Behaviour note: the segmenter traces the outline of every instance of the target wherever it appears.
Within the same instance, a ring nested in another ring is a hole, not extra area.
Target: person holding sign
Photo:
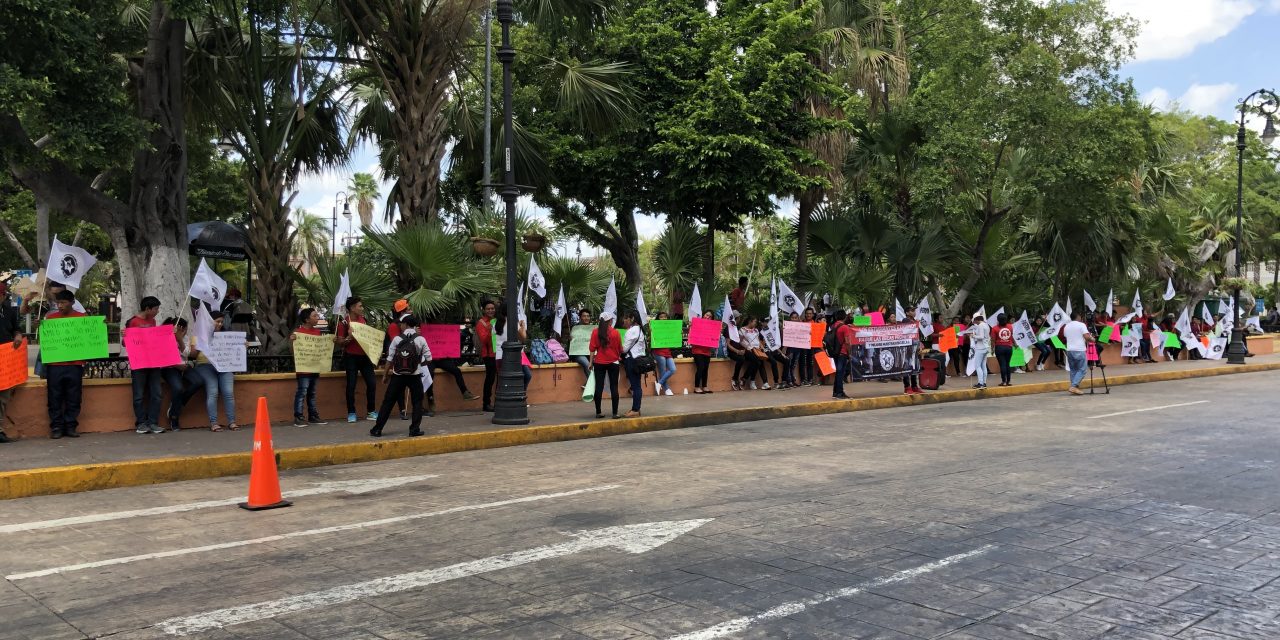
[[[707,386],[708,382],[709,364],[714,348],[696,344],[690,344],[695,367],[694,386],[693,394],[708,394],[713,393]],[[714,311],[707,310],[702,313],[701,319],[710,321],[714,320]]]
[[[579,323],[571,328],[569,352],[570,359],[582,368],[584,377],[584,386],[591,373],[590,344],[591,336],[594,329],[591,312],[584,308],[579,311],[578,317]]]
[[[162,368],[161,370],[164,380],[170,391],[170,405],[167,413],[170,431],[180,431],[179,421],[181,412],[186,402],[203,383],[188,363],[194,358],[195,350],[194,345],[188,337],[188,323],[184,318],[168,317],[163,321],[163,325],[173,327],[173,335],[181,360],[179,364]]]
[[[66,437],[77,438],[78,417],[81,407],[83,375],[85,360],[46,363],[48,406],[50,417],[50,439]],[[55,295],[56,310],[47,314],[44,322],[73,317],[85,317],[86,313],[74,310],[75,296],[68,290],[64,289]]]
[[[675,395],[668,384],[669,379],[675,374],[676,366],[670,347],[655,348],[651,350],[655,362],[656,370],[655,395],[660,395],[664,393],[668,396]],[[668,321],[669,317],[667,312],[659,312],[654,321]]]
[[[165,431],[158,424],[158,420],[161,403],[161,388],[162,368],[135,368],[132,359],[130,365],[132,386],[133,408],[135,416],[135,432],[139,434],[159,434]],[[123,342],[131,329],[151,328],[157,326],[156,317],[159,313],[160,303],[159,299],[153,296],[145,296],[140,303],[140,312],[128,320],[123,328],[121,337]]]
[[[4,282],[0,282],[0,349],[8,349],[11,343],[15,358],[26,342],[21,332],[15,307],[8,301],[7,286]],[[13,396],[16,384],[0,389],[0,444],[13,441],[4,432],[3,428],[5,423],[6,409],[9,402]],[[23,369],[22,375],[25,375],[25,358],[20,364]]]
[[[196,372],[203,382],[206,396],[206,406],[211,432],[219,432],[223,430],[218,421],[218,398],[222,397],[229,430],[234,431],[239,430],[235,414],[234,383],[234,372],[220,372],[202,350],[196,349]],[[209,313],[214,323],[214,332],[223,331],[225,316],[221,311],[213,311]]]
[[[348,415],[347,423],[355,423],[357,419],[355,400],[355,393],[358,377],[362,377],[365,383],[366,397],[366,419],[377,421],[376,400],[377,385],[374,370],[374,360],[378,355],[369,356],[356,339],[351,328],[352,323],[367,324],[361,298],[352,295],[345,303],[346,315],[340,319],[336,330],[335,341],[338,345],[343,347],[343,367],[346,374],[346,402]]]
[[[328,424],[320,418],[316,395],[320,374],[316,372],[296,372],[297,384],[294,401],[294,426],[303,428],[309,424],[321,425]],[[296,343],[299,334],[321,337],[321,332],[317,327],[320,320],[320,314],[313,308],[305,308],[300,310],[298,315],[299,325],[294,333],[290,335],[290,340]],[[308,419],[304,420],[304,399],[306,406]]]

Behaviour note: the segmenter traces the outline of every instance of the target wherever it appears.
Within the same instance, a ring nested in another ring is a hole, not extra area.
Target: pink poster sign
[[[1086,358],[1087,362],[1094,362],[1099,361],[1099,354],[1095,343],[1089,342],[1086,346]]]
[[[885,325],[885,320],[882,312],[876,311],[868,314],[871,319],[871,326],[881,326]]]
[[[128,357],[131,370],[137,370],[175,366],[182,363],[172,325],[162,325],[155,327],[134,327],[125,330],[123,341]]]
[[[693,346],[698,346],[710,348],[714,348],[718,347],[723,325],[721,321],[701,318],[693,318],[691,322],[689,337],[689,344]]]
[[[425,339],[431,352],[433,359],[454,358],[461,357],[461,343],[460,326],[456,324],[425,324],[420,327],[421,334]]]

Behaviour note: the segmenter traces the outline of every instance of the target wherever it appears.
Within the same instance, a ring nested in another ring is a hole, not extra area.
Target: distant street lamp
[[[510,28],[513,21],[513,0],[497,0],[497,17],[501,27],[501,45],[496,54],[503,67],[503,113],[504,121],[502,162],[504,169],[504,182],[500,192],[505,203],[506,325],[504,342],[501,346],[501,371],[499,377],[492,423],[503,425],[528,424],[527,398],[524,384],[518,328],[515,213],[518,194],[514,176],[513,155],[514,142],[512,104],[512,79],[511,68],[515,55],[510,38]]]
[[[1243,175],[1244,153],[1246,146],[1246,117],[1251,109],[1261,113],[1265,118],[1265,125],[1260,137],[1265,144],[1270,145],[1277,137],[1273,117],[1280,105],[1280,98],[1274,91],[1260,89],[1241,100],[1239,106],[1240,116],[1237,134],[1238,165],[1235,254],[1235,275],[1237,279],[1243,277],[1242,261],[1243,243]],[[1238,286],[1233,291],[1233,323],[1227,355],[1229,364],[1244,364],[1247,352],[1242,324],[1240,290]]]
[[[342,213],[347,219],[350,224],[351,216],[352,215],[349,206],[349,198],[346,192],[338,192],[335,196],[335,201],[332,215],[331,238],[331,259],[336,255],[337,233],[336,235],[337,205],[339,201],[342,203]]]

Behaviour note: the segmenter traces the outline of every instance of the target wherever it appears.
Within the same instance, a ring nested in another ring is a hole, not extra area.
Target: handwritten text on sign
[[[169,367],[179,365],[182,361],[174,334],[173,327],[168,324],[154,327],[136,327],[125,329],[123,341],[128,357],[131,370]]]
[[[456,324],[428,324],[420,326],[420,332],[428,344],[433,360],[461,357],[461,335],[460,326]]]
[[[651,344],[652,348],[679,348],[683,346],[683,320],[654,320],[650,322]]]
[[[41,358],[45,364],[104,358],[108,357],[107,329],[103,316],[84,316],[78,317],[47,319],[41,322],[39,329]]]
[[[373,363],[377,365],[382,351],[383,337],[383,331],[363,323],[353,322],[349,324],[351,330],[351,334]]]
[[[26,341],[16,350],[12,348],[12,343],[0,343],[0,391],[15,387],[25,382],[28,377],[28,353]]]
[[[293,350],[295,371],[299,373],[322,373],[331,371],[334,342],[332,336],[326,335],[319,336],[299,333],[293,343]]]
[[[784,321],[783,326],[783,346],[790,348],[809,349],[811,346],[811,340],[812,324],[807,322],[793,321]]]
[[[701,318],[695,318],[691,320],[689,339],[690,345],[710,348],[714,348],[718,347],[723,324],[719,321]]]
[[[224,332],[215,332],[209,342],[208,349],[204,354],[219,373],[238,373],[247,371],[246,332],[238,332],[226,331]]]

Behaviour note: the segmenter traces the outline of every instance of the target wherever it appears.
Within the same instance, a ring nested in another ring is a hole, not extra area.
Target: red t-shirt
[[[313,327],[299,326],[296,330],[297,333],[318,336],[323,335],[321,331],[317,328]],[[319,373],[296,373],[296,377],[319,377]]]
[[[993,342],[995,346],[1002,346],[1013,347],[1015,344],[1013,336],[1012,325],[999,325],[993,327],[991,333]]]
[[[52,320],[60,318],[79,317],[83,317],[88,314],[73,310],[64,314],[58,311],[54,311],[47,313],[44,320]],[[87,361],[68,361],[70,362],[51,363],[46,366],[83,366]]]
[[[658,356],[670,358],[672,355],[671,349],[667,348],[659,348],[657,349],[652,349],[651,352],[653,355]]]
[[[135,315],[126,322],[125,328],[145,328],[156,327],[157,325],[154,318],[148,319],[141,316]]]
[[[840,346],[840,355],[845,356],[849,355],[849,342],[853,339],[854,333],[852,327],[842,322],[837,321],[834,330],[836,334],[837,341]]]
[[[351,316],[347,319],[339,322],[336,333],[339,338],[345,339],[351,336],[351,331],[349,323],[354,322],[366,324],[364,316]],[[357,340],[352,339],[344,348],[344,353],[352,355],[367,355]]]
[[[693,355],[706,356],[710,357],[713,353],[714,349],[710,347],[701,346],[697,345],[691,345],[691,351]]]
[[[745,291],[740,288],[734,288],[729,295],[730,302],[735,311],[740,310],[744,303],[745,299]]]
[[[590,350],[595,353],[594,363],[604,365],[617,363],[621,357],[622,344],[619,332],[615,329],[610,329],[603,343],[599,340],[599,328],[593,330],[589,345]]]
[[[491,358],[495,357],[492,341],[492,329],[491,320],[487,318],[482,318],[477,321],[475,326],[477,347],[481,358]]]

